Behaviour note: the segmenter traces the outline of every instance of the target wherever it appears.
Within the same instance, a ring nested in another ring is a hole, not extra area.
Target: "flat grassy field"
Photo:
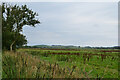
[[[119,51],[115,49],[114,50],[110,49],[79,49],[74,50],[66,49],[19,49],[15,52],[4,51],[3,54],[3,75],[2,73],[3,78],[12,78],[10,77],[17,78],[89,78],[118,78],[118,63],[119,59],[118,55]]]

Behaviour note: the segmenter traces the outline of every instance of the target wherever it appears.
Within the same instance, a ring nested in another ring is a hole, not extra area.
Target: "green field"
[[[106,49],[88,49],[70,50],[64,50],[44,49],[19,49],[15,52],[11,52],[7,51],[3,52],[3,75],[2,73],[3,78],[42,78],[118,78],[118,63],[119,59],[118,56],[118,50]]]

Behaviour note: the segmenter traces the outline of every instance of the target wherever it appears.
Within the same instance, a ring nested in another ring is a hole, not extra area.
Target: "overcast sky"
[[[39,45],[43,44],[48,45],[68,45],[87,46],[114,46],[118,45],[118,4],[115,2],[34,2],[35,3],[31,2],[27,3],[18,3],[19,5],[23,4],[27,4],[29,8],[38,13],[40,15],[36,18],[40,20],[41,24],[38,25],[37,24],[35,28],[27,26],[26,25],[23,29],[23,34],[25,34],[28,41],[28,45]]]
[[[1,0],[1,2],[117,2],[118,4],[119,0]]]

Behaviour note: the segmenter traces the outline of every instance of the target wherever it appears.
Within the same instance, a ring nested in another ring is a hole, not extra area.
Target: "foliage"
[[[55,63],[54,64],[48,63],[47,63],[44,61],[42,61],[38,58],[34,57],[31,55],[24,53],[20,53],[8,52],[4,52],[3,55],[3,60],[2,60],[3,62],[2,67],[3,65],[3,69],[2,73],[3,73],[2,75],[3,79],[6,78],[55,78],[60,77],[58,78],[62,77],[61,78],[64,76],[69,77],[69,74],[66,74],[69,72],[65,72],[63,68],[59,67],[59,65]],[[73,75],[70,76],[73,77]]]
[[[106,78],[114,78],[118,76],[118,56],[119,50],[105,49],[104,50],[100,49],[88,49],[72,50],[65,50],[61,49],[61,50],[40,49],[33,49],[29,48],[31,49],[19,49],[18,52],[25,52],[29,53],[32,52],[32,55],[37,57],[41,59],[39,60],[45,60],[46,62],[55,63],[59,64],[61,67],[65,67],[70,68],[73,66],[75,66],[79,69],[77,73],[76,68],[75,71],[72,73],[75,73],[78,77],[78,75],[82,77],[88,77],[86,76],[93,78],[98,77],[103,78],[101,77]],[[85,71],[90,74],[85,75],[83,72],[83,75],[85,76],[81,76],[82,72],[80,71],[84,71],[84,67],[86,66]],[[43,56],[43,54],[46,54],[47,52],[48,56]],[[79,55],[75,55],[77,54],[79,53]]]
[[[111,50],[112,52],[106,50],[105,49],[106,53],[103,53],[102,50],[92,50],[88,49],[88,50],[81,49],[80,51],[54,50],[50,50],[32,49],[18,49],[15,53],[13,52],[6,52],[6,50],[3,54],[3,65],[3,78],[41,78],[89,78],[87,79],[94,78],[118,78],[118,52],[115,52],[119,50]],[[75,55],[75,51],[77,54],[78,52],[82,54],[79,55]],[[103,55],[107,55],[105,56],[107,57],[102,59],[102,58]],[[69,52],[70,52],[70,54],[66,54]],[[60,54],[63,53],[64,51],[64,54]],[[88,57],[89,57],[89,61],[88,58]],[[100,55],[98,55],[99,53]],[[104,54],[102,55],[100,54]],[[98,51],[100,52],[97,52]],[[56,53],[58,54],[55,54]]]
[[[4,3],[2,5],[2,35],[3,33],[2,37],[3,49],[11,50],[16,48],[17,47],[21,46],[25,44],[27,44],[27,42],[26,37],[22,34],[21,34],[23,27],[23,26],[27,25],[32,26],[36,26],[34,25],[40,23],[36,18],[37,15],[39,15],[35,12],[34,12],[28,8],[27,7],[26,5],[19,6],[17,5],[12,5]]]

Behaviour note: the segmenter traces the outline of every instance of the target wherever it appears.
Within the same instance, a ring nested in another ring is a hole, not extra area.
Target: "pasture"
[[[34,48],[32,49],[19,49],[15,52],[4,52],[3,55],[3,77],[10,77],[14,76],[20,78],[89,78],[118,78],[118,64],[119,58],[118,56],[119,50],[113,49],[115,50],[109,49],[38,49]],[[5,65],[11,66],[11,67],[12,68],[5,67]],[[12,67],[13,66],[14,66],[14,70]],[[9,64],[12,63],[13,61],[13,64]],[[13,75],[10,74],[12,73]],[[30,73],[31,72],[33,73]]]

